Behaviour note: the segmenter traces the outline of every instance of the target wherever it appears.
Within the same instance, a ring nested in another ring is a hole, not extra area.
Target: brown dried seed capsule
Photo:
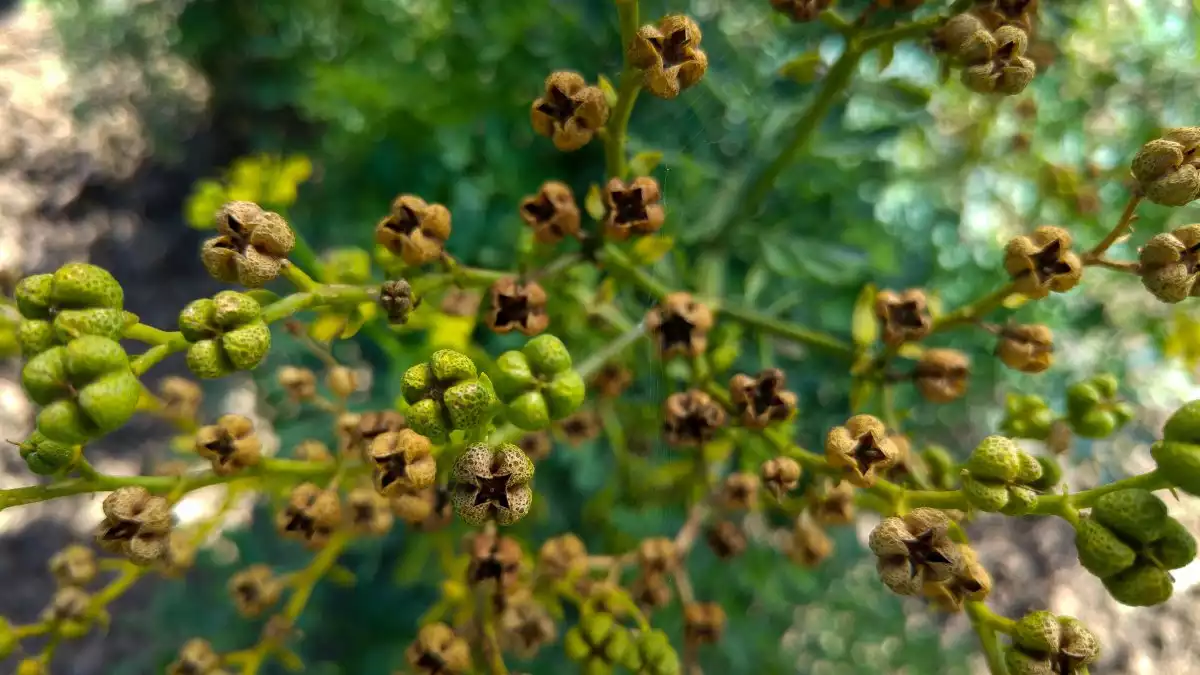
[[[934,403],[947,403],[957,399],[964,395],[968,386],[970,373],[970,360],[964,353],[949,349],[929,349],[923,353],[913,373],[914,383],[919,393],[927,400]]]
[[[1032,235],[1016,237],[1009,242],[1006,248],[1004,266],[1013,280],[1015,291],[1034,299],[1045,297],[1051,292],[1066,292],[1075,287],[1080,281],[1083,271],[1082,263],[1078,255],[1071,251],[1072,238],[1068,230],[1053,226],[1040,226]]]
[[[467,573],[467,581],[471,586],[486,582],[496,582],[501,591],[507,592],[516,588],[519,584],[522,571],[522,551],[519,542],[512,538],[485,532],[479,532],[469,535],[466,542],[469,561]]]
[[[995,352],[999,359],[1008,367],[1026,373],[1040,373],[1049,368],[1053,359],[1053,334],[1050,328],[1041,324],[1005,326],[1000,333],[1000,339]]]
[[[536,133],[551,138],[556,148],[565,152],[577,150],[591,141],[597,131],[608,121],[609,109],[604,93],[597,87],[589,86],[580,74],[568,71],[557,71],[549,75],[545,81],[544,94],[533,102],[531,109],[531,123]]]
[[[432,486],[436,479],[437,469],[436,460],[432,454],[432,445],[430,440],[410,429],[404,429],[397,432],[386,432],[375,437],[370,446],[370,457],[374,470],[374,486],[381,494],[389,495],[402,485],[408,486],[418,489]]]
[[[684,605],[683,609],[685,626],[684,625],[685,642],[690,645],[714,644],[720,640],[726,623],[726,615],[724,610],[719,604],[691,602]]]
[[[208,641],[198,638],[193,638],[183,645],[176,660],[168,666],[167,675],[224,675],[226,671],[220,670],[221,658],[213,649]]]
[[[960,563],[957,545],[948,536],[949,519],[944,513],[935,509],[920,507],[901,517],[889,517],[874,529],[869,538],[869,547],[877,557],[877,567],[882,581],[894,592],[901,595],[917,595],[926,582],[948,580],[958,568]]]
[[[627,183],[615,177],[609,181],[604,192],[604,201],[606,212],[604,224],[606,237],[616,241],[624,241],[635,235],[652,234],[660,230],[665,221],[665,210],[660,203],[661,193],[657,181],[652,178],[643,176]]]
[[[764,462],[760,469],[760,476],[764,485],[768,488],[777,499],[781,499],[786,493],[792,491],[797,486],[802,473],[800,465],[794,460],[788,457],[775,457]]]
[[[996,93],[1007,95],[1016,95],[1022,93],[1034,78],[1037,72],[1037,64],[1029,58],[1018,56],[999,65],[999,76],[996,81],[995,89]]]
[[[587,552],[583,541],[577,536],[571,532],[545,540],[539,550],[537,563],[539,573],[553,579],[560,579],[568,576],[580,574],[587,570]]]
[[[470,645],[444,623],[435,623],[422,626],[416,639],[406,650],[406,659],[414,675],[465,675],[472,671],[471,650]]]
[[[705,393],[698,390],[689,391],[670,395],[664,405],[664,418],[663,429],[667,444],[683,447],[691,447],[705,444],[714,438],[718,429],[725,424],[726,419],[725,410]]]
[[[683,90],[693,86],[702,78],[708,67],[707,55],[699,47],[702,37],[699,26],[689,17],[681,15],[669,15],[660,19],[657,25],[650,25],[640,28],[629,48],[628,55],[631,63],[644,70],[644,85],[651,94],[664,99],[673,99]]]
[[[662,303],[648,312],[645,318],[646,329],[656,343],[663,358],[669,358],[676,355],[694,357],[703,353],[707,347],[707,335],[713,324],[713,316],[710,309],[705,305],[695,301],[689,293],[677,292],[666,296]]]
[[[517,442],[518,447],[533,461],[542,461],[548,457],[552,449],[553,444],[549,432],[545,431],[525,433]]]
[[[227,588],[239,615],[248,618],[256,618],[274,606],[281,598],[284,588],[282,580],[276,576],[269,565],[256,564],[237,572],[230,578]]]
[[[795,521],[786,549],[787,554],[791,560],[797,564],[807,568],[814,568],[821,564],[833,552],[833,542],[822,528],[807,518],[802,516]]]
[[[98,567],[95,555],[91,549],[80,545],[70,545],[53,555],[49,561],[49,568],[57,584],[64,587],[69,586],[83,587],[92,582],[98,574]]]
[[[498,639],[502,650],[512,652],[519,658],[526,659],[533,658],[542,647],[553,642],[557,636],[556,623],[545,608],[534,600],[524,600],[519,602],[509,602],[500,614],[497,627]]]
[[[283,536],[298,539],[303,542],[310,548],[319,548],[325,545],[342,520],[341,504],[336,490],[325,490],[312,483],[304,483],[297,486],[292,490],[287,506],[280,511],[276,518],[276,526]]]
[[[315,439],[307,439],[298,443],[294,451],[295,458],[302,461],[317,462],[327,462],[332,461],[333,457],[331,451],[325,443]]]
[[[572,447],[577,447],[582,444],[598,437],[602,430],[602,422],[599,416],[593,409],[582,409],[558,422],[558,427]]]
[[[391,432],[398,432],[406,428],[406,423],[403,415],[393,410],[384,410],[363,413],[355,419],[346,419],[347,422],[354,422],[345,435],[346,451],[352,453],[360,453],[366,458],[375,439],[380,435]]]
[[[854,487],[849,483],[843,482],[832,486],[827,485],[822,489],[814,493],[809,504],[809,511],[817,523],[824,526],[836,526],[854,523],[855,512]]]
[[[747,538],[744,532],[736,523],[723,519],[707,529],[705,534],[708,545],[717,557],[723,559],[733,558],[744,552],[747,546]]]
[[[774,10],[787,16],[796,22],[808,22],[816,19],[819,14],[832,5],[833,0],[770,0],[770,4]]]
[[[382,535],[389,533],[393,523],[394,515],[390,509],[390,504],[388,499],[371,488],[356,488],[347,495],[348,518],[350,527],[355,531],[363,534]]]
[[[875,313],[881,324],[884,344],[894,346],[906,342],[913,342],[922,340],[931,332],[933,323],[927,307],[927,297],[922,289],[910,289],[901,293],[885,290],[878,293],[875,302]]]
[[[41,614],[41,621],[52,622],[87,623],[89,606],[91,601],[91,596],[85,591],[77,587],[67,586],[57,590],[52,597],[49,604],[44,608]]]
[[[908,437],[893,430],[889,430],[888,435],[897,449],[895,463],[883,473],[887,478],[896,482],[904,482],[909,478],[926,475],[926,469],[921,456],[914,452]]]
[[[893,466],[898,456],[898,450],[892,438],[887,435],[887,429],[883,422],[871,415],[856,415],[847,420],[844,426],[834,427],[827,434],[825,445],[826,457],[832,467],[841,469],[846,480],[859,487],[870,487],[874,485],[879,473]]]
[[[672,572],[678,568],[680,561],[680,553],[673,539],[662,537],[643,539],[639,544],[637,551],[638,565],[644,574],[657,575]]]
[[[349,397],[357,390],[359,385],[357,372],[345,366],[338,365],[330,368],[326,376],[326,385],[335,397],[343,400]]]
[[[1139,252],[1139,270],[1144,286],[1160,301],[1171,303],[1180,302],[1198,291],[1197,281],[1200,277],[1200,224],[1192,224],[1153,236]]]
[[[277,373],[277,381],[292,401],[309,401],[316,397],[316,376],[312,369],[290,366],[282,366]]]
[[[165,555],[168,543],[167,538],[171,528],[171,517],[169,504],[164,498],[151,495],[145,488],[134,486],[123,486],[105,497],[102,507],[105,518],[98,528],[96,539],[100,547],[108,552],[122,555],[137,565],[148,565]]]
[[[450,210],[440,204],[429,204],[416,195],[400,195],[393,200],[389,214],[378,223],[375,230],[375,241],[410,266],[421,265],[438,259],[444,251],[444,245],[452,230]]]
[[[482,295],[475,290],[467,289],[452,288],[445,293],[440,306],[441,311],[446,315],[464,317],[473,316],[477,313],[482,300]]]
[[[266,211],[253,202],[229,202],[218,211],[216,220],[219,236],[204,242],[201,253],[202,262],[211,275],[219,280],[231,283],[236,282],[248,287],[259,287],[276,278],[282,266],[295,243],[295,236],[285,219],[277,213]]]
[[[522,220],[532,228],[536,242],[546,244],[557,243],[565,237],[578,237],[580,233],[581,215],[573,193],[569,186],[564,183],[556,181],[549,181],[542,184],[537,194],[524,198],[520,205],[519,212]]]
[[[487,326],[497,333],[506,333],[516,330],[526,335],[536,335],[546,330],[550,321],[545,309],[548,297],[541,285],[535,282],[520,282],[514,277],[504,277],[493,284],[490,290],[491,310],[487,316]]]
[[[169,535],[166,553],[157,563],[159,572],[166,578],[179,578],[185,575],[194,565],[197,553],[197,544],[194,533],[188,532],[174,531]]]
[[[592,379],[590,388],[596,391],[602,398],[619,398],[633,381],[633,372],[624,366],[610,362],[603,366]]]
[[[965,601],[984,601],[990,593],[992,582],[990,575],[980,563],[974,550],[969,545],[961,544],[958,547],[960,565],[949,579],[939,582],[930,581],[923,584],[922,592],[934,605],[945,611],[954,612],[961,611]]]
[[[742,472],[738,472],[728,475],[724,481],[718,499],[722,507],[732,510],[750,510],[756,508],[758,504],[760,482],[759,477],[753,474]]]
[[[662,608],[669,604],[672,596],[671,587],[664,576],[639,574],[631,585],[629,591],[632,598],[644,612]]]
[[[194,437],[194,448],[201,457],[210,461],[213,471],[219,475],[229,475],[245,468],[257,465],[261,460],[262,443],[254,431],[253,423],[249,418],[234,414],[227,414],[219,418],[215,424],[199,428]]]
[[[407,323],[411,312],[419,306],[419,300],[414,297],[412,287],[406,279],[385,281],[381,286],[379,293],[379,302],[387,317],[390,324],[403,325]]]
[[[169,376],[162,379],[159,388],[159,392],[164,414],[176,419],[189,420],[196,418],[203,400],[202,390],[198,384],[183,377]]]
[[[394,514],[409,525],[418,525],[433,516],[437,502],[438,489],[432,486],[420,489],[402,484],[390,498],[391,507]]]
[[[535,472],[533,464],[518,447],[507,442],[493,447],[481,442],[467,447],[455,462],[452,474],[454,485],[451,498],[461,519],[469,524],[480,525],[494,519],[499,525],[511,525],[525,516],[531,507],[533,493],[530,483]]]
[[[786,421],[796,411],[797,398],[794,393],[785,389],[786,376],[781,369],[771,368],[761,372],[755,377],[737,373],[731,380],[729,387],[732,401],[740,416],[742,423],[747,427],[757,429],[765,428],[772,423]]]

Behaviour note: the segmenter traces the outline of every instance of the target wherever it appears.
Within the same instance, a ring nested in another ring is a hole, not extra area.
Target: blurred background
[[[316,250],[371,246],[372,227],[400,191],[448,205],[455,217],[450,252],[470,264],[510,269],[524,229],[515,205],[548,179],[566,181],[581,196],[604,176],[601,147],[561,154],[531,130],[527,111],[550,70],[567,69],[617,79],[622,55],[612,0],[8,0],[0,3],[0,269],[19,276],[84,258],[113,270],[143,322],[170,329],[185,302],[219,290],[197,261],[205,220],[230,184],[261,179],[264,156],[290,160],[294,179],[281,179],[273,198]],[[684,11],[700,22],[711,66],[704,80],[673,102],[642,96],[631,122],[630,152],[656,151],[673,251],[656,265],[663,278],[845,336],[862,286],[931,289],[944,307],[957,307],[1003,282],[1000,250],[1006,240],[1041,223],[1068,226],[1078,241],[1095,242],[1115,223],[1127,196],[1128,161],[1161,127],[1200,124],[1197,12],[1184,0],[1124,0],[1044,3],[1032,56],[1042,71],[1022,96],[992,99],[939,80],[937,62],[924,45],[904,42],[887,63],[870,56],[800,158],[784,172],[761,208],[727,228],[745,178],[762,169],[840,50],[840,40],[819,22],[795,24],[772,12],[767,0],[641,0],[643,18]],[[1105,371],[1118,373],[1139,418],[1106,442],[1074,442],[1066,480],[1075,490],[1148,468],[1148,447],[1168,413],[1198,393],[1193,377],[1200,360],[1200,317],[1195,304],[1160,305],[1130,277],[1098,270],[1072,293],[996,314],[1049,324],[1056,332],[1057,366],[1035,379],[988,359],[994,339],[980,331],[938,336],[936,344],[966,350],[976,358],[970,394],[956,403],[933,407],[902,393],[907,430],[918,445],[941,444],[963,457],[983,435],[997,431],[1007,393],[1038,393],[1060,411],[1065,384]],[[730,565],[699,549],[690,568],[700,597],[724,603],[731,621],[723,642],[702,652],[705,673],[911,674],[984,672],[968,625],[886,593],[862,544],[874,522],[834,530],[836,553],[817,570],[801,568],[770,547],[755,547]],[[1134,611],[1119,607],[1077,563],[1070,528],[1057,520],[983,517],[969,529],[995,581],[991,604],[1009,617],[1040,607],[1079,617],[1100,634],[1107,651],[1095,673],[1188,673],[1200,662],[1193,567],[1177,571],[1175,598],[1161,607]],[[297,567],[307,558],[258,522],[224,532],[184,581],[147,580],[118,603],[110,630],[61,647],[55,674],[124,675],[159,674],[186,638],[201,635],[230,650],[252,643],[261,626],[237,619],[223,592],[229,572],[250,561]],[[398,534],[354,549],[345,562],[361,579],[356,587],[322,586],[302,620],[301,653],[315,675],[370,675],[398,668],[420,617],[439,597],[435,544]],[[561,441],[538,469],[543,498],[556,506],[521,530],[532,538],[574,529],[596,550],[615,550],[638,537],[673,532],[684,518],[679,509],[621,503],[604,490],[612,471],[612,438],[604,433],[574,445]],[[92,530],[99,499],[64,500],[0,512],[0,613],[17,622],[33,620],[53,590],[45,558]],[[741,368],[777,363],[802,399],[796,439],[811,448],[850,411],[848,379],[838,367],[793,346],[722,332],[723,343],[746,342]],[[207,388],[207,415],[254,408],[285,450],[321,426],[279,403],[270,369],[312,357],[282,342],[259,373]],[[101,471],[132,474],[170,456],[171,428],[141,419],[88,451]],[[356,337],[338,355],[377,374],[360,410],[390,406],[401,361]],[[1197,220],[1195,209],[1142,206],[1135,236],[1112,253],[1127,260],[1151,234]],[[15,440],[29,432],[32,412],[8,363],[0,387],[0,433]],[[676,375],[640,351],[630,409],[659,400]],[[514,669],[540,675],[563,672],[561,648],[554,644]],[[0,454],[0,488],[33,482],[14,452]],[[649,422],[626,431],[652,457],[667,456]],[[1170,506],[1193,533],[1200,532],[1199,505],[1185,497]],[[655,624],[679,636],[678,607],[655,614]],[[481,327],[474,336],[493,355],[509,345]],[[209,507],[202,494],[181,508],[182,519],[201,517]],[[178,357],[151,372],[151,379],[184,372]],[[839,8],[854,17],[867,5],[859,0]],[[917,16],[946,9],[930,1]]]

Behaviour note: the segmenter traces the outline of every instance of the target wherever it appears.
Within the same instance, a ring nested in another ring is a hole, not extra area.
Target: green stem
[[[628,50],[636,35],[639,19],[639,0],[616,0],[624,66],[620,79],[616,103],[611,111],[606,127],[605,147],[606,169],[609,178],[617,178],[624,179],[627,171],[626,145],[629,124],[635,102],[642,86],[642,75],[628,60]]]
[[[614,340],[608,343],[600,350],[591,355],[575,369],[584,380],[588,379],[602,368],[604,364],[616,357],[627,348],[645,335],[645,327],[643,323],[638,324]]]
[[[1126,478],[1104,485],[1069,495],[1045,495],[1038,498],[1031,513],[1046,515],[1063,515],[1065,508],[1082,509],[1091,507],[1099,497],[1112,492],[1127,489],[1142,489],[1152,491],[1169,488],[1171,484],[1166,477],[1154,470],[1144,474]]]
[[[170,331],[166,331],[144,324],[138,323],[125,329],[123,337],[127,339],[139,341],[151,345],[161,345],[169,342],[178,334]]]
[[[732,319],[747,326],[755,328],[765,333],[820,349],[848,360],[853,358],[854,352],[850,345],[830,335],[809,329],[793,323],[780,320],[740,306],[720,305],[713,308],[718,314]]]
[[[1004,661],[1003,652],[993,620],[994,614],[981,602],[968,601],[964,604],[965,610],[979,638],[991,675],[1009,675]]]
[[[598,255],[599,260],[608,266],[620,276],[631,282],[645,292],[661,300],[671,293],[671,289],[635,264],[621,249],[611,243],[604,245]]]

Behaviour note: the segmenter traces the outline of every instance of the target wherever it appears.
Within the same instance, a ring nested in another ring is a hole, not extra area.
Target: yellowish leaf
[[[809,84],[819,79],[825,70],[825,66],[818,51],[812,51],[801,55],[783,65],[778,73],[782,76],[802,84]]]
[[[616,282],[612,277],[608,277],[600,284],[595,295],[594,301],[597,306],[607,305],[614,299],[616,291]]]
[[[874,284],[867,284],[862,288],[854,306],[852,316],[852,337],[855,344],[862,347],[872,344],[877,339],[879,330],[878,321],[874,309],[877,290]]]
[[[1027,303],[1030,299],[1029,297],[1018,293],[1012,293],[1005,297],[1002,303],[1003,307],[1010,309],[1016,309]]]
[[[910,343],[905,343],[899,348],[898,353],[901,356],[907,359],[916,360],[920,359],[925,350],[920,344],[909,342]]]
[[[598,221],[602,220],[605,214],[605,207],[600,187],[593,183],[590,187],[585,199],[585,210],[592,219]]]
[[[342,334],[349,322],[349,316],[341,313],[330,312],[319,315],[310,326],[309,334],[312,339],[321,343],[329,343]]]
[[[636,261],[642,264],[651,264],[663,258],[673,247],[674,241],[671,236],[651,235],[639,239],[633,247],[632,252]]]
[[[936,319],[944,313],[944,303],[940,295],[936,292],[931,292],[927,294],[927,305],[931,318]]]
[[[375,314],[375,305],[372,303],[364,303],[348,314],[345,325],[338,338],[345,340],[354,337],[361,329]]]
[[[459,317],[455,316],[441,315],[432,323],[428,336],[430,346],[436,349],[454,349],[458,351],[466,350],[470,344],[476,321],[474,316]]]
[[[607,104],[611,108],[616,106],[619,98],[618,93],[610,80],[605,75],[598,75],[598,85],[605,97]]]
[[[649,176],[660,163],[663,158],[663,153],[659,151],[644,151],[634,156],[630,161],[629,168],[633,176],[637,177],[644,176]]]

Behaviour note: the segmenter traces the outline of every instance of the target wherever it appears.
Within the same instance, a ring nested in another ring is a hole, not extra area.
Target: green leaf
[[[878,53],[878,71],[881,73],[889,67],[894,59],[895,51],[895,43],[889,42],[880,47]]]
[[[342,313],[330,312],[319,315],[312,323],[309,330],[309,336],[314,340],[321,343],[329,343],[341,335],[350,323],[350,316]]]
[[[619,96],[611,81],[605,75],[598,75],[598,85],[602,92],[610,109],[616,106],[619,100]]]
[[[745,278],[745,287],[744,296],[745,300],[748,305],[754,305],[766,286],[769,280],[769,273],[767,269],[760,265],[755,265],[747,274]]]
[[[852,337],[855,344],[861,347],[874,343],[878,336],[878,322],[874,308],[877,289],[874,284],[867,284],[862,289],[857,299],[852,312]]]
[[[915,107],[925,107],[930,101],[933,94],[932,89],[901,78],[890,78],[881,82],[884,95],[903,105]]]
[[[1005,309],[1016,309],[1022,306],[1028,302],[1030,298],[1028,296],[1018,293],[1012,293],[1004,298],[1002,304]]]
[[[760,239],[762,260],[771,271],[792,279],[809,278],[831,286],[843,286],[861,277],[868,264],[868,258],[861,250],[814,238],[799,237],[791,233],[783,232]]]
[[[825,71],[825,66],[818,51],[811,51],[803,54],[787,62],[780,68],[779,73],[783,77],[802,84],[809,84],[819,79]]]
[[[861,413],[874,395],[876,390],[876,386],[874,380],[862,379],[856,379],[852,385],[850,395],[850,408],[852,413],[857,414]]]
[[[594,220],[599,221],[603,219],[606,211],[602,196],[600,187],[596,184],[592,184],[589,189],[585,199],[585,209],[589,216]]]
[[[651,235],[639,239],[632,248],[633,257],[641,264],[651,264],[659,260],[672,250],[675,241],[672,237],[657,235]]]
[[[660,151],[643,151],[634,156],[629,163],[629,168],[633,176],[637,177],[644,176],[649,176],[659,164],[663,158],[663,153]]]

